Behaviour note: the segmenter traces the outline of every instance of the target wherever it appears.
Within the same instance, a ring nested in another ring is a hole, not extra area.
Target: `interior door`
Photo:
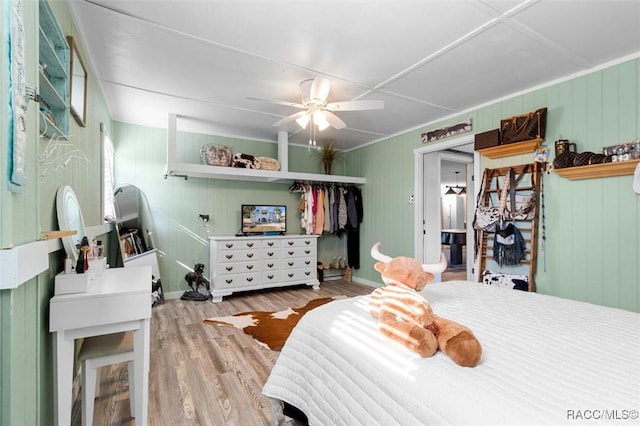
[[[440,163],[441,159],[441,152],[434,152],[423,155],[423,196],[422,243],[425,263],[434,263],[439,260],[441,251],[441,238],[440,240],[442,218],[441,213],[440,186],[441,167]]]
[[[443,160],[459,162],[461,168],[466,170],[466,187],[468,188],[466,198],[466,227],[467,231],[466,246],[469,253],[473,246],[473,233],[471,227],[473,208],[475,204],[472,178],[474,171],[474,158],[470,155],[445,151],[437,151],[423,154],[423,191],[422,248],[424,255],[424,260],[428,263],[437,261],[442,250],[441,240],[442,220],[441,174],[442,170],[441,164]],[[472,277],[473,256],[467,256],[467,278]]]

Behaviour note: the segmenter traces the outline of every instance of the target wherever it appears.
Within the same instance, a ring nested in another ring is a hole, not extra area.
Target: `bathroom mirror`
[[[153,234],[152,216],[146,196],[139,188],[130,184],[124,184],[117,187],[114,191],[114,203],[116,219],[116,227],[123,266],[132,265],[152,265],[152,273],[156,279],[160,277]]]
[[[79,247],[81,239],[85,236],[85,227],[79,202],[72,188],[68,184],[58,188],[56,196],[56,206],[59,229],[63,231],[69,230],[73,230],[77,231],[74,235],[62,237],[62,243],[67,255],[75,265],[79,256]]]

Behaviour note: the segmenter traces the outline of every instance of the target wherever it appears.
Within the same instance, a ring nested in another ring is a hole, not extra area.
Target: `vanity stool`
[[[82,365],[82,425],[93,425],[94,399],[99,393],[98,368],[127,361],[128,365],[129,395],[131,416],[135,417],[134,391],[133,348],[133,331],[129,331],[103,335],[93,336],[84,338],[78,357]]]

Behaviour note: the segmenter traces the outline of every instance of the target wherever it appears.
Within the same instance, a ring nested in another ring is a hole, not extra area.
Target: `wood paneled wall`
[[[579,151],[600,151],[603,146],[632,141],[640,136],[640,59],[634,59],[588,74],[532,91],[473,110],[429,127],[395,137],[350,153],[349,157],[350,173],[368,177],[363,193],[367,215],[361,236],[363,245],[369,246],[380,239],[389,255],[411,255],[413,248],[413,208],[407,204],[407,196],[413,193],[413,150],[421,146],[420,133],[440,125],[472,117],[473,132],[481,132],[497,128],[501,118],[530,111],[542,106],[548,106],[546,142],[553,152],[554,141],[563,138],[576,143]],[[640,312],[640,197],[631,190],[632,177],[628,176],[576,181],[570,181],[551,173],[544,176],[546,228],[546,246],[538,248],[540,256],[537,280],[538,292]],[[533,162],[533,153],[495,160],[484,159],[481,166],[490,168]],[[373,261],[367,258],[357,276],[377,283],[380,277],[373,269]]]

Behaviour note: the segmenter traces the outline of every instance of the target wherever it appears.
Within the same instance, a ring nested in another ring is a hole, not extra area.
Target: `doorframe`
[[[415,202],[414,219],[414,256],[423,263],[428,263],[425,257],[423,246],[423,226],[422,222],[424,214],[424,155],[426,154],[438,152],[474,142],[474,134],[464,134],[466,135],[452,139],[418,148],[414,150],[414,187],[415,191],[414,198]],[[471,180],[471,177],[467,176],[467,204],[476,205],[477,187],[478,183],[476,179]],[[474,234],[472,226],[472,220],[468,216],[466,225],[467,237],[467,247],[473,247]],[[474,176],[480,176],[480,154],[477,152],[473,152],[473,171]],[[473,270],[475,259],[468,255],[467,258],[467,279],[473,276]],[[434,190],[440,191],[439,186],[435,189],[435,185],[439,185],[439,180],[434,184]]]

